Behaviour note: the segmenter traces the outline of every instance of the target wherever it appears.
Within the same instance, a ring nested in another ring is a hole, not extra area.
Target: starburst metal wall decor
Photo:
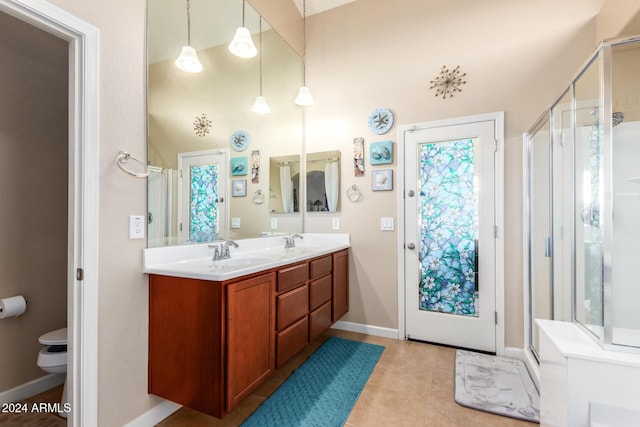
[[[207,118],[206,114],[203,113],[201,116],[197,116],[193,124],[194,126],[194,130],[197,136],[203,137],[209,134],[210,129],[212,126],[212,121]]]
[[[443,99],[450,98],[456,93],[463,91],[459,86],[466,84],[466,81],[462,79],[466,76],[466,73],[461,73],[459,65],[451,71],[445,66],[443,66],[438,76],[434,80],[430,81],[431,84],[430,89],[436,89],[435,96],[442,96]]]

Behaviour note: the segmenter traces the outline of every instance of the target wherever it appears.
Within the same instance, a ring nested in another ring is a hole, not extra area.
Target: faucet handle
[[[212,260],[215,261],[216,261],[220,259],[221,251],[219,246],[215,244],[208,245],[208,247],[212,249],[213,249],[213,253]]]

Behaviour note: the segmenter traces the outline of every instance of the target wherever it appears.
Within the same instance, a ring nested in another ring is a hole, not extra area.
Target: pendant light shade
[[[229,50],[235,55],[241,58],[252,58],[257,54],[257,50],[253,42],[251,35],[249,31],[246,27],[239,27],[236,31],[235,35],[233,39],[229,45]]]
[[[244,26],[245,16],[245,0],[242,1],[242,26],[237,29],[233,39],[229,45],[229,49],[232,54],[241,58],[252,58],[257,54],[257,50],[253,42],[250,31]]]
[[[197,73],[201,72],[203,68],[197,56],[195,49],[191,47],[190,38],[190,0],[186,0],[187,24],[187,45],[183,46],[179,57],[176,59],[175,64],[178,68],[186,72],[193,73]]]
[[[264,96],[258,95],[260,96],[257,96],[254,104],[252,108],[252,111],[259,114],[267,114],[271,111],[269,106]]]
[[[314,100],[309,89],[306,85],[306,0],[303,0],[303,55],[302,60],[303,80],[303,84],[300,88],[297,96],[294,101],[296,105],[303,106],[309,106],[314,104]]]
[[[302,86],[299,90],[297,97],[295,99],[295,104],[299,105],[300,106],[308,106],[313,105],[314,101],[309,89],[307,86]]]
[[[186,45],[183,46],[180,54],[175,63],[178,68],[186,72],[195,73],[201,72],[203,68],[197,56],[195,49],[190,46]]]

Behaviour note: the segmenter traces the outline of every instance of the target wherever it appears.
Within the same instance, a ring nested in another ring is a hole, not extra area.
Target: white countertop
[[[237,240],[238,248],[230,247],[231,259],[212,261],[212,250],[209,245],[223,242],[213,242],[175,246],[149,248],[143,250],[143,273],[216,281],[227,280],[339,251],[350,247],[350,235],[345,234],[302,233],[302,239],[295,239],[296,248],[284,249],[284,236],[274,236],[249,239]]]

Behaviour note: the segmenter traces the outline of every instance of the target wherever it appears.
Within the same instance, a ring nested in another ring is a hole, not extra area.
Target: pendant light
[[[313,105],[314,101],[309,89],[306,85],[306,0],[303,0],[303,55],[302,59],[303,79],[303,84],[300,88],[297,96],[294,102],[300,106],[308,106]]]
[[[201,72],[203,68],[197,56],[195,49],[191,47],[190,38],[190,0],[186,0],[187,19],[188,39],[187,45],[183,46],[179,57],[176,59],[175,64],[178,68],[186,72],[193,73],[197,73]]]
[[[260,48],[259,57],[259,96],[257,96],[254,104],[251,111],[261,114],[267,114],[271,111],[269,106],[266,101],[266,98],[262,94],[262,18],[260,15],[259,34],[259,44]]]
[[[234,37],[229,46],[230,52],[241,58],[252,58],[257,54],[257,50],[253,42],[250,31],[245,26],[245,0],[242,0],[242,26],[237,29]]]

